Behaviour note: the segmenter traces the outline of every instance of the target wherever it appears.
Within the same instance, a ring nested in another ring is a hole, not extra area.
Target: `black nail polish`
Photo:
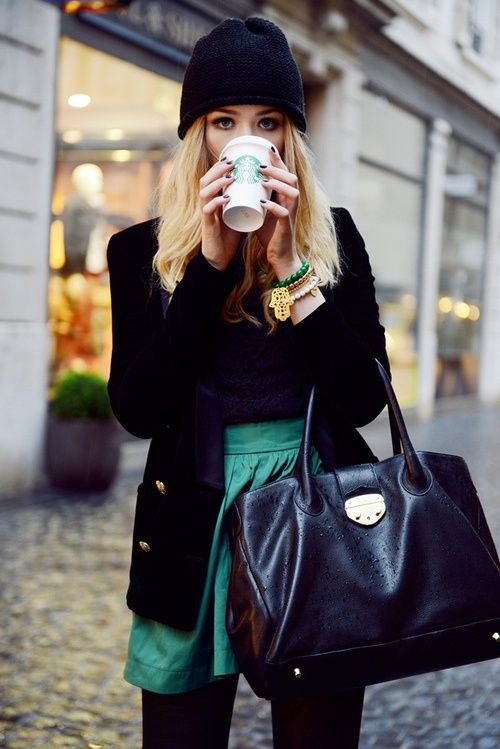
[[[276,150],[274,146],[271,146],[271,150],[275,153],[276,153]]]
[[[231,174],[226,174],[225,177],[227,179],[231,179],[233,175]]]
[[[227,161],[227,165],[229,165],[233,164],[233,161],[231,160],[229,161]]]
[[[226,194],[222,196],[224,197],[222,198],[227,199],[231,197],[227,194]]]
[[[227,156],[226,156],[222,158],[221,157],[220,161],[223,162],[227,160]]]
[[[262,203],[266,203],[268,201],[264,199],[260,199],[261,204]]]
[[[259,167],[263,169],[267,168],[267,165],[263,164],[260,164]]]
[[[264,182],[269,182],[270,180],[271,179],[267,177],[263,177],[261,181]]]

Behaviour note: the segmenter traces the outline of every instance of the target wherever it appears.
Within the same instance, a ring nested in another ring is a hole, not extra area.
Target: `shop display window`
[[[362,101],[360,151],[357,176],[357,212],[356,219],[362,234],[367,240],[367,247],[375,277],[381,320],[386,330],[386,339],[394,384],[401,404],[406,407],[414,406],[417,398],[417,380],[416,331],[423,178],[426,130],[424,122],[375,93],[365,89]]]
[[[485,260],[490,159],[486,155],[452,137],[449,142],[447,158],[446,192],[440,270],[437,318],[438,360],[436,394],[437,398],[467,395],[476,392],[478,377],[483,283],[483,269]]]
[[[106,259],[106,249],[110,236],[121,229],[151,217],[153,210],[151,200],[163,169],[168,168],[169,156],[177,140],[176,127],[180,93],[180,84],[64,37],[60,44],[57,107],[57,147],[53,194],[48,297],[49,324],[52,337],[51,364],[52,381],[59,371],[69,368],[87,368],[108,376],[111,353],[111,319],[109,282]]]

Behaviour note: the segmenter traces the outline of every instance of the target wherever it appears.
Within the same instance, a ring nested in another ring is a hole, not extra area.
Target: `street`
[[[87,748],[93,749],[141,749],[140,691],[122,680],[130,616],[125,604],[133,507],[147,444],[137,440],[124,443],[122,471],[112,490],[104,495],[68,496],[47,490],[0,500],[0,524],[2,605],[0,615],[0,746],[15,749]],[[500,745],[500,662],[496,660],[367,688],[360,749],[498,749]],[[498,459],[500,443],[500,408],[467,408],[463,411],[442,413],[427,423],[408,423],[416,448],[462,454],[467,461],[495,539],[500,545],[500,502],[498,496]],[[271,749],[269,703],[256,699],[241,678],[231,734],[230,749]],[[363,430],[379,457],[389,455],[389,437],[383,418]]]

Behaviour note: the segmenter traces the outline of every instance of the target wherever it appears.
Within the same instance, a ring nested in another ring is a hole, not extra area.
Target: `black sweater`
[[[296,345],[290,320],[280,324],[274,333],[268,334],[268,324],[265,319],[259,290],[256,286],[244,298],[244,309],[260,321],[261,327],[245,319],[238,323],[220,321],[215,330],[207,370],[215,383],[220,399],[223,423],[228,424],[271,420],[300,415],[305,412],[305,390],[306,374],[304,366],[304,353]]]

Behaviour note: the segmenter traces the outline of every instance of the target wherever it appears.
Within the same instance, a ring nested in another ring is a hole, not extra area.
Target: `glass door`
[[[467,395],[476,392],[478,378],[483,277],[486,243],[488,187],[490,164],[489,158],[473,148],[452,137],[449,142],[445,188],[446,191],[440,273],[437,323],[438,355],[436,394],[437,398]]]

